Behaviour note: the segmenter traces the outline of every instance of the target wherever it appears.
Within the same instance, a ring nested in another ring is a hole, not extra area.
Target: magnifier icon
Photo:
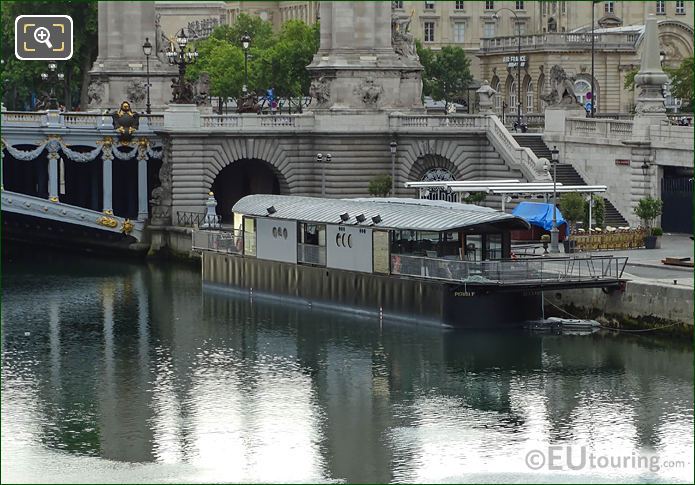
[[[50,41],[50,32],[47,28],[43,27],[38,27],[34,32],[33,36],[36,42],[46,44],[48,48],[52,48],[52,44]]]

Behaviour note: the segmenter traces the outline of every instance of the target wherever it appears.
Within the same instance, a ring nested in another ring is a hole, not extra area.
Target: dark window
[[[425,22],[424,25],[424,41],[427,42],[434,42],[435,32],[435,26],[434,22]]]
[[[434,10],[435,6],[435,2],[431,0],[427,0],[429,1],[425,1],[425,3],[424,8],[427,10]]]
[[[524,8],[524,1],[517,1],[516,0],[515,5],[516,10],[523,10]]]
[[[488,10],[494,10],[494,1],[487,0],[486,2],[485,0],[485,9]]]

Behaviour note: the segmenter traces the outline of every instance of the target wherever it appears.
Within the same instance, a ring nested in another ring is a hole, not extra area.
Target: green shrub
[[[663,207],[663,201],[649,197],[645,197],[639,201],[637,206],[634,210],[635,214],[641,219],[645,227],[649,229],[653,226],[655,219],[661,215]]]
[[[662,228],[658,227],[656,227],[651,229],[651,235],[654,236],[661,236],[663,235],[663,231]]]
[[[390,193],[392,185],[392,180],[391,176],[387,175],[379,175],[371,180],[369,183],[368,190],[371,195],[377,197],[385,197]]]
[[[605,200],[603,197],[596,195],[592,195],[593,202],[592,213],[592,218],[595,222],[594,227],[604,227],[605,213]],[[589,224],[589,201],[585,201],[584,206],[584,210],[583,219],[584,225],[588,230]]]
[[[577,221],[581,220],[584,214],[584,200],[581,194],[570,192],[562,195],[559,202],[560,209],[564,217],[572,228]]]
[[[487,195],[485,192],[474,192],[467,196],[462,199],[464,203],[470,204],[474,204],[478,205],[486,199]]]

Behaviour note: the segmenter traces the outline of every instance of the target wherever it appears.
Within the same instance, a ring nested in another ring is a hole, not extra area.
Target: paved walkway
[[[693,286],[694,282],[694,268],[688,268],[664,265],[661,261],[667,257],[688,257],[693,258],[694,242],[689,235],[677,234],[662,235],[661,249],[639,249],[612,251],[597,251],[592,254],[602,254],[618,256],[628,256],[628,262],[625,273],[639,278],[653,280],[673,284],[673,280],[677,280],[678,284]]]

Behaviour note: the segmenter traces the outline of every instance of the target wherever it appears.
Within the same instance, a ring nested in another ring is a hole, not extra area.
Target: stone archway
[[[226,166],[217,174],[211,187],[217,201],[217,214],[221,216],[223,223],[230,223],[232,219],[232,207],[242,197],[253,194],[282,194],[280,176],[270,163],[257,159],[240,159]]]

